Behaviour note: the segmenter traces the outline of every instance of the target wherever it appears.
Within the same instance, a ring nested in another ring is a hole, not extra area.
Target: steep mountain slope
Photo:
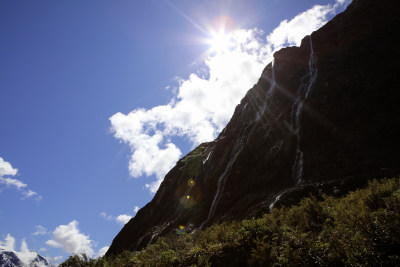
[[[178,162],[166,176],[153,200],[138,212],[132,220],[128,222],[114,240],[106,255],[114,255],[126,250],[139,250],[159,236],[179,227],[187,230],[206,227],[216,222],[258,216],[278,204],[290,204],[311,193],[342,194],[355,187],[363,185],[367,179],[400,173],[400,93],[398,84],[400,79],[399,50],[392,41],[400,31],[399,9],[400,4],[395,1],[354,0],[345,11],[310,36],[304,38],[300,47],[285,48],[274,54],[274,62],[266,66],[258,82],[246,95],[237,107],[231,120],[215,141],[202,144]]]
[[[8,249],[4,247],[0,247],[0,266],[3,267],[18,267],[22,266],[31,267],[41,267],[52,266],[48,261],[48,260],[43,257],[35,252],[17,252],[13,250]]]

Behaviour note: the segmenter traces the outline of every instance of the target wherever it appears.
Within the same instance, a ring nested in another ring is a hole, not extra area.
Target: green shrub
[[[398,250],[400,246],[400,178],[378,180],[370,181],[368,187],[351,192],[347,196],[340,198],[327,196],[321,201],[312,196],[304,199],[296,206],[273,209],[270,214],[266,214],[261,218],[214,225],[202,231],[198,230],[190,234],[181,235],[171,234],[159,239],[140,252],[131,252],[127,251],[114,258],[101,258],[91,261],[87,257],[74,255],[68,258],[61,266],[218,266],[241,266],[245,265],[256,266],[400,266],[400,254]]]

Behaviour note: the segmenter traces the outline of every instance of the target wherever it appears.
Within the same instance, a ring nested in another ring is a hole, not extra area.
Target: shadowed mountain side
[[[258,216],[276,205],[296,203],[300,198],[311,193],[341,194],[364,184],[367,179],[400,173],[400,130],[399,51],[392,38],[399,33],[399,4],[395,1],[354,0],[347,9],[310,36],[304,38],[300,47],[288,47],[274,53],[274,63],[266,66],[259,80],[238,105],[231,120],[215,141],[202,144],[179,161],[166,176],[153,200],[140,210],[135,217],[128,222],[114,240],[106,255],[116,255],[125,250],[140,250],[156,238],[179,228],[189,231],[199,227],[203,228],[217,222]]]

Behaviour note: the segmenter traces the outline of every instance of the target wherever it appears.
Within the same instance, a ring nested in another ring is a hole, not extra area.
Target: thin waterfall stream
[[[275,86],[275,75],[274,62],[272,62],[271,75],[271,79],[268,78],[264,72],[262,75],[263,78],[271,83],[268,91],[267,92],[265,100],[262,108],[261,111],[257,112],[257,115],[256,120],[259,120],[265,112],[267,105],[267,100],[272,96]]]
[[[293,106],[292,110],[293,122],[295,131],[296,139],[296,156],[292,171],[292,177],[296,182],[297,186],[301,183],[303,178],[303,163],[304,159],[303,152],[300,146],[300,134],[301,126],[300,117],[303,111],[304,102],[308,97],[310,93],[312,87],[315,81],[317,76],[317,71],[316,64],[317,60],[313,48],[311,34],[310,36],[310,54],[309,65],[307,74],[308,78],[304,85],[300,86],[299,90],[299,94]],[[302,94],[302,90],[306,90],[304,94]]]
[[[236,151],[234,155],[230,160],[222,175],[219,177],[218,182],[217,190],[211,205],[207,219],[199,226],[201,230],[205,224],[215,215],[216,207],[221,197],[224,190],[225,184],[227,179],[227,175],[236,159],[249,140],[248,137],[251,136],[255,129],[255,124],[253,124],[252,128],[247,136],[247,141],[246,139],[244,143],[242,137],[238,144],[237,141],[232,151]],[[271,84],[266,96],[265,102],[263,108],[257,114],[256,121],[258,121],[264,113],[266,109],[267,100],[272,94],[273,88],[275,87],[275,83],[274,64],[272,64]]]
[[[235,146],[232,151],[236,151],[234,156],[230,160],[222,175],[219,177],[218,182],[217,190],[211,205],[207,219],[200,225],[200,229],[202,229],[205,224],[213,217],[215,213],[216,207],[223,192],[227,178],[227,174],[230,169],[231,169],[233,164],[247,142],[243,143],[243,137]],[[249,134],[251,135],[254,130],[254,126]]]

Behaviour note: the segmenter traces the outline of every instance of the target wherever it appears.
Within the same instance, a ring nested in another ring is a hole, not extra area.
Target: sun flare
[[[210,47],[210,52],[224,53],[225,52],[229,51],[229,50],[233,45],[230,34],[227,34],[223,32],[220,32],[216,34],[213,34],[209,41]]]
[[[233,42],[232,33],[235,27],[233,20],[230,16],[225,15],[221,15],[214,20],[211,27],[208,28],[209,33],[209,37],[207,42],[210,46],[209,52],[212,53],[218,53],[218,54],[227,52],[234,46]]]

